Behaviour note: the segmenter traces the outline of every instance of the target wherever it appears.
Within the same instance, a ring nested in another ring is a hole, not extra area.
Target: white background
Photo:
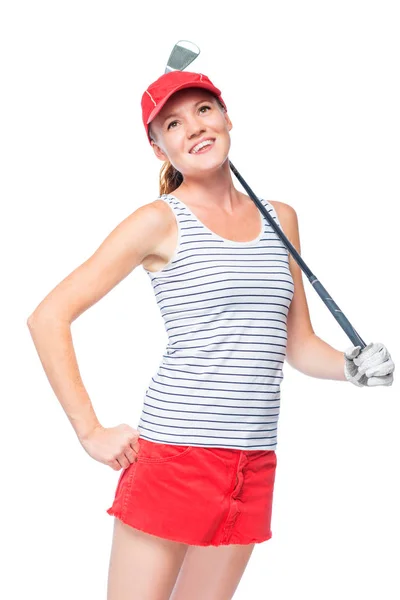
[[[10,600],[24,598],[94,600],[105,599],[113,520],[105,511],[111,504],[119,474],[86,455],[48,383],[26,326],[27,317],[51,289],[94,252],[110,231],[136,208],[157,198],[160,163],[147,142],[141,119],[140,98],[147,86],[161,75],[173,45],[182,38],[197,42],[202,54],[188,70],[206,73],[221,90],[233,123],[230,159],[258,195],[290,204],[298,212],[303,258],[366,342],[382,341],[396,361],[400,353],[397,286],[400,120],[398,7],[396,1],[274,2],[178,2],[146,3],[73,0],[66,2],[3,2],[0,17],[1,140],[2,384],[2,480],[1,539],[9,558],[3,567],[0,595]],[[349,383],[307,377],[286,365],[277,453],[278,459],[271,540],[255,547],[234,599],[312,600],[399,599],[399,422],[398,381],[391,388],[359,388]],[[102,425],[113,426],[125,422],[136,428],[145,390],[158,365],[167,339],[148,276],[140,267],[72,325],[73,340],[83,379]],[[314,332],[334,347],[344,351],[351,343],[304,276]]]

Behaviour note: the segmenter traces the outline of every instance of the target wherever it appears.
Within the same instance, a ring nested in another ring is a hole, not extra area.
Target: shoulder
[[[128,218],[135,220],[140,219],[141,223],[145,226],[162,230],[168,228],[175,220],[171,209],[163,199],[157,199],[141,206],[134,211]]]
[[[295,209],[290,205],[286,203],[274,200],[267,200],[272,205],[276,212],[279,220],[284,219],[291,219],[298,218]]]
[[[159,198],[154,200],[140,206],[137,210],[140,210],[142,214],[148,216],[148,218],[155,218],[155,219],[159,218],[165,214],[171,211],[170,210],[165,201]]]
[[[111,233],[110,236],[115,243],[135,251],[141,249],[146,255],[154,250],[162,240],[170,234],[175,220],[171,210],[165,201],[157,199],[146,204],[139,206],[118,224]]]
[[[295,231],[298,235],[298,219],[297,214],[294,208],[290,205],[284,202],[268,200],[275,210],[282,227],[285,233],[289,234]]]

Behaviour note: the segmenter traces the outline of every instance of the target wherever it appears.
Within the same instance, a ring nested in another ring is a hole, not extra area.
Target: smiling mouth
[[[206,145],[196,152],[190,151],[192,152],[188,152],[192,155],[203,154],[207,152],[212,148],[213,148],[215,144],[215,140],[212,140],[212,143],[210,143]]]

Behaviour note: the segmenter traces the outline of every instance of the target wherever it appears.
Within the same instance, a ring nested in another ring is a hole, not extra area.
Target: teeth
[[[194,147],[191,151],[191,153],[195,153],[199,151],[199,150],[207,145],[211,145],[213,142],[213,140],[206,140],[202,142]]]

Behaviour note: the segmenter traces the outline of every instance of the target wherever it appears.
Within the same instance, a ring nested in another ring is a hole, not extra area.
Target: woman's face
[[[199,171],[205,171],[216,170],[225,162],[228,155],[231,142],[229,132],[232,128],[232,124],[227,114],[213,94],[201,88],[189,88],[178,91],[171,97],[151,123],[150,134],[153,140],[151,143],[156,156],[163,161],[169,160],[173,166],[185,176],[198,175]],[[201,141],[209,138],[213,140],[213,145],[205,148],[206,152],[194,153],[193,148]]]

